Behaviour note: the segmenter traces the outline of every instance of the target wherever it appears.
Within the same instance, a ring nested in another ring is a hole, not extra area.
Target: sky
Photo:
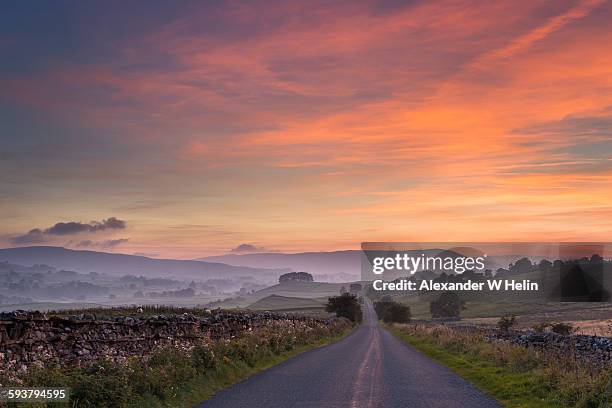
[[[600,0],[497,2],[469,1],[315,1],[190,1],[7,2],[0,18],[0,246],[51,245],[171,258],[189,258],[229,252],[331,250],[357,248],[364,241],[611,241],[612,218],[612,2]]]

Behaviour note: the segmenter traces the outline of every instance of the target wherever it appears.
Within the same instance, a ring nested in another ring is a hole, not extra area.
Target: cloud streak
[[[111,217],[100,221],[91,221],[90,223],[74,222],[59,222],[48,228],[44,229],[36,228],[31,230],[25,234],[11,238],[10,242],[14,244],[32,244],[45,242],[48,237],[55,236],[64,236],[82,233],[93,233],[110,230],[121,230],[126,228],[126,222],[115,217]],[[82,241],[91,243],[93,241]]]
[[[120,238],[118,239],[113,239],[101,241],[83,240],[76,244],[76,247],[83,248],[91,248],[105,250],[112,250],[116,247],[126,243],[130,240],[127,238]]]
[[[505,59],[510,58],[519,53],[523,52],[536,43],[544,39],[573,21],[587,16],[597,8],[603,4],[606,0],[581,0],[567,11],[553,17],[541,25],[514,39],[508,44],[500,48],[487,53],[479,58],[470,65],[471,68],[483,68],[486,64],[498,59]]]
[[[230,252],[233,253],[245,253],[262,252],[266,251],[266,248],[259,246],[255,246],[257,245],[243,243],[234,248],[232,248]]]

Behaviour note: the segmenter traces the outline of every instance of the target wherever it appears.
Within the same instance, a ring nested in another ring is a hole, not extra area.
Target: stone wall
[[[506,342],[520,345],[525,347],[556,352],[565,355],[571,355],[598,363],[612,365],[612,338],[608,337],[577,334],[563,335],[548,331],[542,332],[538,332],[531,330],[510,330],[505,332],[495,328],[472,325],[467,325],[455,324],[450,326],[455,330],[474,332],[478,332],[482,335],[484,339],[493,342]]]
[[[272,328],[281,333],[290,333],[300,329],[312,328],[331,324],[331,320],[319,319],[296,315],[261,313],[229,313],[217,311],[201,318],[190,314],[174,315],[105,317],[86,315],[64,317],[48,317],[44,314],[20,312],[0,313],[0,374],[13,373],[26,370],[32,365],[41,365],[82,366],[98,359],[104,358],[119,362],[131,356],[144,357],[152,353],[155,349],[166,346],[173,346],[188,349],[196,345],[225,339],[229,340],[244,333],[256,331],[265,328]]]
[[[599,336],[572,334],[574,335],[563,335],[552,332],[545,332],[541,333],[532,331],[511,331],[508,333],[491,333],[486,337],[492,341],[505,341],[531,348],[543,350],[555,351],[565,355],[573,355],[579,358],[584,358],[599,363],[610,365],[612,364],[612,338]]]

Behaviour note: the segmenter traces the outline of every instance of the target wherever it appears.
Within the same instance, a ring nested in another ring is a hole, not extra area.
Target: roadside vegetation
[[[411,315],[410,307],[394,301],[389,297],[385,297],[380,301],[374,302],[374,309],[379,319],[386,323],[410,323]]]
[[[345,293],[339,296],[330,297],[326,306],[326,312],[334,313],[339,317],[343,317],[353,322],[359,323],[362,319],[362,310],[360,302],[356,295]]]
[[[465,303],[461,298],[457,292],[442,292],[438,298],[430,302],[430,313],[433,318],[459,318],[461,311],[466,310]]]
[[[1,386],[40,387],[67,387],[71,388],[70,403],[50,403],[49,406],[118,408],[125,407],[183,407],[192,406],[208,398],[221,389],[306,350],[325,345],[339,339],[350,332],[354,325],[346,319],[340,318],[330,324],[287,333],[277,328],[262,328],[239,337],[202,344],[188,350],[170,347],[158,350],[146,359],[131,358],[124,362],[98,361],[90,366],[81,368],[33,367],[19,380],[0,379]],[[14,407],[41,407],[45,404],[12,403]]]
[[[612,366],[584,360],[575,355],[550,351],[529,349],[522,346],[503,342],[487,342],[480,333],[454,329],[443,325],[421,324],[399,325],[389,325],[392,332],[404,341],[430,357],[449,367],[463,377],[499,401],[504,407],[521,408],[570,407],[591,408],[612,407]],[[513,318],[500,319],[500,329],[507,330],[513,325]]]

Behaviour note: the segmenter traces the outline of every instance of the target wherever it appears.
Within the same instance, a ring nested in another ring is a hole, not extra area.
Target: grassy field
[[[544,352],[537,352],[515,345],[502,343],[494,344],[485,341],[474,334],[456,331],[442,326],[395,325],[390,327],[391,331],[402,340],[437,361],[445,365],[499,401],[506,408],[551,408],[555,407],[600,408],[612,407],[612,372],[609,367],[597,366],[574,359],[569,356],[548,355]]]
[[[0,305],[0,312],[8,312],[16,310],[38,311],[45,312],[51,310],[60,310],[81,309],[98,308],[103,306],[96,303],[72,303],[50,302],[35,302],[37,303],[20,304],[16,304]]]
[[[293,281],[289,282],[284,282],[258,291],[251,294],[244,295],[208,305],[212,307],[231,308],[248,308],[260,300],[273,295],[289,298],[306,299],[320,299],[338,295],[343,286],[348,288],[349,284],[318,282],[298,282]]]
[[[276,295],[270,295],[261,299],[246,307],[250,310],[284,311],[299,310],[305,309],[312,310],[324,310],[324,308],[328,298],[307,298],[291,297]]]

